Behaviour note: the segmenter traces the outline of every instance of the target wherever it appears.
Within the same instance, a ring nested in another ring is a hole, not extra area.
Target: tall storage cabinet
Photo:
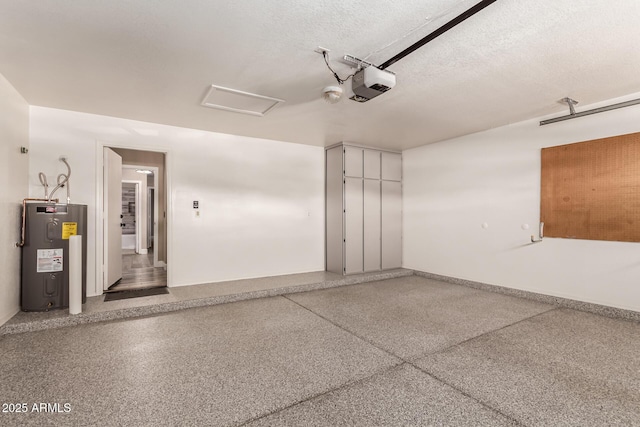
[[[402,196],[401,171],[402,167],[401,154],[342,144],[326,149],[326,271],[342,274],[351,274],[397,268],[402,266]]]

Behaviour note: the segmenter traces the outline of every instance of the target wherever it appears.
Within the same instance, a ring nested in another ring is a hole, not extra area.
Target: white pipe
[[[40,172],[39,175],[39,179],[44,188],[44,198],[47,199],[48,199],[48,184],[46,176],[44,173]]]
[[[82,313],[82,236],[78,235],[74,235],[69,237],[69,313],[73,315]]]
[[[57,178],[57,183],[58,185],[54,188],[49,196],[50,200],[53,196],[58,189],[63,187],[67,184],[67,204],[70,203],[70,197],[69,186],[68,182],[71,174],[71,169],[65,157],[60,157],[60,160],[66,165],[68,170],[67,174],[59,174]]]
[[[68,171],[65,182],[66,183],[67,193],[67,204],[71,203],[70,202],[70,184],[69,182],[71,174],[71,168],[67,161],[65,157],[61,157],[60,160],[64,162],[67,167]]]

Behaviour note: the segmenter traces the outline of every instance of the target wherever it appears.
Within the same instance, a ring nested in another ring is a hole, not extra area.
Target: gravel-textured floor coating
[[[362,284],[184,310],[147,317],[0,336],[0,402],[7,411],[24,402],[28,413],[0,412],[0,426],[38,425],[217,426],[253,425],[330,426],[428,426],[487,425],[576,426],[609,425],[640,426],[640,322],[615,319],[414,276]]]
[[[495,330],[534,315],[550,310],[553,306],[542,303],[440,282],[415,276],[352,286],[342,289],[332,289],[288,295],[287,297],[378,346],[405,359],[409,359],[440,350],[481,334]]]
[[[0,395],[3,401],[17,403],[58,402],[71,404],[71,413],[43,413],[0,414],[0,425],[90,425],[94,424],[131,426],[138,425],[231,425],[289,405],[397,365],[398,359],[364,342],[281,297],[277,297],[183,311],[155,317],[6,336],[0,340]]]
[[[288,427],[307,426],[360,426],[364,427],[389,425],[408,426],[513,426],[517,423],[488,408],[407,364],[401,366],[352,385],[323,395],[287,409],[247,424],[248,427],[284,426]]]
[[[526,425],[547,426],[571,425],[576,426],[640,426],[640,324],[566,309],[558,309],[532,318],[494,333],[488,334],[436,354],[428,356],[414,363],[439,379],[481,399],[487,404],[515,418]]]

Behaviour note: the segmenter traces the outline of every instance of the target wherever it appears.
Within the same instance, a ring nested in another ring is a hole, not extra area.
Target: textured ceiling
[[[640,29],[640,1],[636,0],[500,0],[388,69],[397,73],[397,86],[390,91],[362,105],[346,99],[332,106],[320,98],[322,88],[335,82],[315,49],[318,45],[331,49],[332,62],[343,77],[353,70],[337,61],[345,52],[379,64],[478,1],[463,0],[341,1],[263,0],[259,1],[215,0],[152,1],[0,0],[0,71],[31,104],[207,130],[316,145],[328,145],[345,140],[378,147],[404,149],[552,113],[564,114],[568,110],[556,101],[568,95],[583,105],[640,91]],[[199,104],[211,84],[283,99],[287,102],[261,118],[205,108]]]

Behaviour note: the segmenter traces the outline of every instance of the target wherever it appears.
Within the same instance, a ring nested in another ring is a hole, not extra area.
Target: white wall
[[[21,227],[21,200],[28,196],[28,188],[27,183],[28,175],[29,155],[20,153],[20,146],[29,147],[29,105],[1,74],[0,77],[0,233],[0,325],[6,322],[19,310],[20,284],[20,248],[16,247],[16,243],[20,241]]]
[[[628,243],[545,238],[542,243],[530,244],[530,234],[537,234],[540,203],[540,148],[640,131],[640,105],[544,126],[538,126],[539,120],[528,121],[409,150],[403,153],[404,240],[403,267],[454,277],[633,310],[640,311],[640,243]],[[580,106],[579,111],[640,97],[640,93],[590,106]],[[522,224],[527,224],[532,228],[523,231]],[[564,110],[553,117],[566,114]],[[490,228],[481,228],[486,222]]]
[[[88,287],[90,296],[97,293],[95,280],[96,226],[96,181],[101,174],[96,169],[97,141],[117,147],[164,150],[168,152],[167,163],[169,199],[169,279],[173,286],[322,270],[324,265],[324,148],[201,131],[40,107],[31,107],[31,136],[30,193],[38,196],[41,192],[37,176],[40,170],[53,177],[64,166],[57,159],[62,154],[66,154],[73,169],[71,182],[72,202],[88,204]],[[192,205],[193,199],[200,202],[200,216],[196,217]]]

